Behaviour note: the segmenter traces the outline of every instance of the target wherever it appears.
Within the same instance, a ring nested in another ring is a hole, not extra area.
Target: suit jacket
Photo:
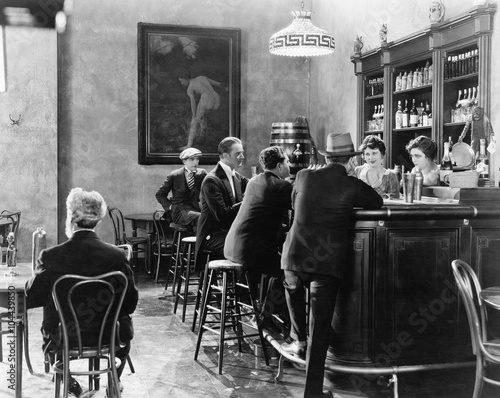
[[[193,211],[200,212],[199,199],[201,186],[204,179],[207,174],[206,170],[202,169],[197,169],[195,176],[195,182],[194,187],[191,191],[188,187],[185,175],[185,168],[183,167],[169,173],[163,184],[156,193],[156,199],[166,211],[171,210],[172,220],[177,223],[184,224],[186,223],[182,221],[182,212]],[[172,192],[172,197],[171,199],[167,196]]]
[[[235,171],[234,181],[236,197],[233,196],[230,184],[224,169],[218,163],[215,168],[208,173],[202,184],[200,196],[201,212],[197,226],[196,244],[195,253],[197,262],[199,262],[199,254],[204,245],[206,238],[211,234],[227,234],[232,223],[236,216],[248,182],[248,179]]]
[[[267,171],[254,177],[249,181],[242,204],[226,238],[224,249],[224,254],[227,259],[268,274],[275,275],[280,273],[280,253],[284,238],[282,225],[284,212],[291,208],[292,183],[281,179],[271,172]]]
[[[293,224],[285,240],[281,262],[281,268],[290,271],[322,274],[342,278],[344,274],[349,250],[352,250],[352,241],[348,233],[353,207],[361,207],[369,209],[376,209],[382,207],[383,201],[376,191],[359,179],[347,176],[346,169],[342,165],[330,164],[325,167],[312,170],[308,169],[300,170],[297,174],[292,194],[292,204],[295,211]]]
[[[126,316],[135,311],[138,300],[138,291],[135,285],[133,274],[123,250],[100,240],[94,231],[82,230],[75,233],[71,239],[61,244],[42,251],[37,261],[35,273],[26,284],[26,292],[27,308],[44,306],[42,328],[45,335],[57,342],[59,318],[52,297],[52,289],[55,282],[59,277],[68,274],[74,274],[84,276],[95,276],[113,271],[122,271],[128,278],[128,289],[121,310],[120,318]],[[120,325],[120,335],[123,340],[134,335],[131,322],[126,325]]]

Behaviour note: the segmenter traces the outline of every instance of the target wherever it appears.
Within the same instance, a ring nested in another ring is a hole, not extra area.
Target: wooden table
[[[127,220],[131,221],[132,227],[132,234],[135,238],[137,235],[137,230],[141,229],[147,232],[147,241],[149,257],[145,259],[146,265],[146,269],[149,275],[152,276],[151,267],[151,256],[152,250],[151,243],[153,240],[154,231],[153,212],[149,213],[138,213],[126,215],[123,217]]]
[[[5,336],[14,338],[15,350],[15,363],[9,366],[14,366],[14,377],[8,372],[13,368],[9,367],[7,374],[7,380],[12,385],[15,390],[15,397],[22,397],[22,372],[23,350],[24,326],[25,302],[25,285],[27,281],[32,275],[32,263],[19,263],[15,270],[20,274],[16,276],[6,276],[5,274],[9,269],[4,265],[0,266],[0,306],[8,309],[13,315],[13,319],[18,319],[20,322],[16,322],[15,335],[9,334]],[[12,364],[11,361],[6,363]]]

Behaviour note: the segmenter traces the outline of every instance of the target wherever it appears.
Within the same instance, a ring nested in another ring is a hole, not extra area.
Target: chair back
[[[165,231],[162,224],[161,220],[165,212],[163,209],[158,209],[160,210],[156,210],[153,214],[153,228],[155,240],[154,240],[153,244],[157,246],[158,253],[160,252],[161,246],[162,243],[166,243],[166,238]]]
[[[460,296],[463,302],[467,316],[469,325],[472,343],[473,354],[478,355],[482,352],[482,344],[486,337],[486,311],[479,295],[481,291],[481,287],[477,276],[472,268],[466,262],[457,259],[452,261],[452,266],[453,272]]]
[[[63,353],[65,361],[69,360],[69,351],[77,351],[77,357],[84,357],[84,348],[95,348],[97,355],[103,355],[109,346],[113,360],[116,339],[117,325],[121,308],[127,289],[128,281],[124,273],[115,271],[96,276],[81,276],[72,274],[64,275],[57,279],[53,286],[52,295],[59,317],[60,323],[59,327],[63,338]]]
[[[108,208],[109,215],[112,221],[115,235],[115,245],[121,245],[127,243],[125,238],[126,234],[125,228],[125,224],[122,212],[116,207]]]
[[[125,252],[126,257],[129,262],[131,258],[133,250],[131,245],[129,244],[120,244],[122,245],[117,245],[117,247],[122,248]]]

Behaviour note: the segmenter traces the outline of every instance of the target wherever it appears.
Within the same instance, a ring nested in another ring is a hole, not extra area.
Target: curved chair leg
[[[29,338],[28,317],[26,306],[25,305],[23,317],[24,329],[23,339],[24,341],[24,348],[25,354],[26,364],[31,375],[33,375],[33,370],[30,358],[29,349],[29,344],[28,346]]]

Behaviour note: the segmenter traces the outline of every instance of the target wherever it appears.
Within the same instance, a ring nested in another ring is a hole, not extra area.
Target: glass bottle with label
[[[418,125],[418,121],[419,117],[418,112],[416,108],[415,101],[415,99],[413,99],[413,104],[412,108],[410,112],[410,127],[417,127]]]
[[[407,128],[409,124],[408,117],[408,100],[405,100],[405,107],[402,113],[402,126],[403,128]]]
[[[429,110],[429,106],[428,101],[426,101],[426,105],[422,112],[422,125],[425,126],[429,126],[428,117]]]
[[[396,129],[401,129],[402,127],[402,122],[403,116],[401,104],[401,101],[398,101],[397,112],[396,110],[395,117],[395,123]]]

